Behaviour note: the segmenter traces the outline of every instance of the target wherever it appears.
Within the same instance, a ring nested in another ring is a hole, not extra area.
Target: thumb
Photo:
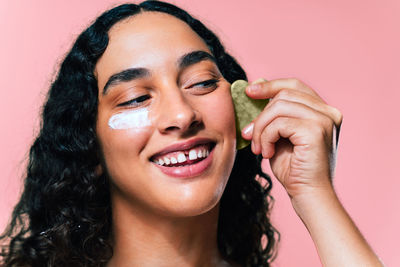
[[[263,78],[259,78],[246,87],[246,94],[250,97],[254,99],[263,99],[270,98],[269,93],[268,87],[267,80]]]

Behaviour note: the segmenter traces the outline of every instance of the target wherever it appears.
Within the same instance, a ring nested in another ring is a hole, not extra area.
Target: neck
[[[113,221],[113,247],[114,253],[112,259],[108,262],[108,267],[117,266],[221,266],[229,265],[222,258],[219,252],[217,244],[217,230],[218,222],[219,204],[204,214],[190,217],[171,217],[156,213],[143,208],[137,207],[121,199],[112,199]]]

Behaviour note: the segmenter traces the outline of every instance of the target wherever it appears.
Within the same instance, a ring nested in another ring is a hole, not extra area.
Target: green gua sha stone
[[[237,80],[231,84],[231,93],[234,105],[236,122],[237,148],[238,150],[244,148],[250,144],[250,141],[243,139],[241,134],[241,130],[258,116],[264,108],[268,102],[268,99],[253,99],[247,96],[245,92],[246,87],[248,86],[248,82],[244,80]],[[251,84],[253,84],[267,81],[264,79],[258,79]]]

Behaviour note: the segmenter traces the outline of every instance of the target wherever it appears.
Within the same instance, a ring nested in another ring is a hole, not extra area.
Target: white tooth
[[[189,160],[193,160],[197,159],[197,155],[196,150],[193,149],[189,151]]]
[[[178,155],[178,159],[177,159],[179,163],[185,162],[187,160],[185,154],[183,153],[179,153]]]
[[[208,157],[210,152],[207,150],[206,153],[206,157]]]
[[[197,158],[202,158],[203,156],[202,152],[203,151],[199,150],[197,156],[199,157]]]
[[[177,163],[177,159],[175,157],[171,157],[170,160],[172,164],[176,164]]]
[[[207,157],[205,148],[203,151],[202,149],[202,153],[204,158]]]
[[[166,157],[164,157],[164,161],[166,165],[169,165],[170,164],[170,160]]]
[[[159,165],[164,165],[164,161],[161,159],[159,159],[158,163],[159,161]]]

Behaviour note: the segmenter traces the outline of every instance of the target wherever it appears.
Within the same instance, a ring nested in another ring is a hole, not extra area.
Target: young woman
[[[341,112],[327,104],[309,87],[296,79],[280,79],[251,85],[245,90],[250,98],[272,99],[261,114],[243,130],[242,136],[251,141],[251,147],[236,152],[235,118],[229,85],[237,79],[246,79],[246,73],[224,49],[217,37],[202,24],[184,11],[167,3],[147,1],[137,5],[122,5],[106,12],[81,34],[62,64],[57,77],[51,87],[43,112],[42,128],[31,149],[24,192],[14,211],[12,221],[2,238],[7,243],[2,251],[3,263],[8,266],[269,266],[274,256],[277,233],[268,220],[271,180],[260,168],[260,159],[267,158],[275,175],[286,189],[294,208],[313,238],[324,266],[380,266],[380,263],[338,201],[331,183],[335,161],[336,142],[342,119]],[[266,179],[265,187],[260,186],[259,179]]]

